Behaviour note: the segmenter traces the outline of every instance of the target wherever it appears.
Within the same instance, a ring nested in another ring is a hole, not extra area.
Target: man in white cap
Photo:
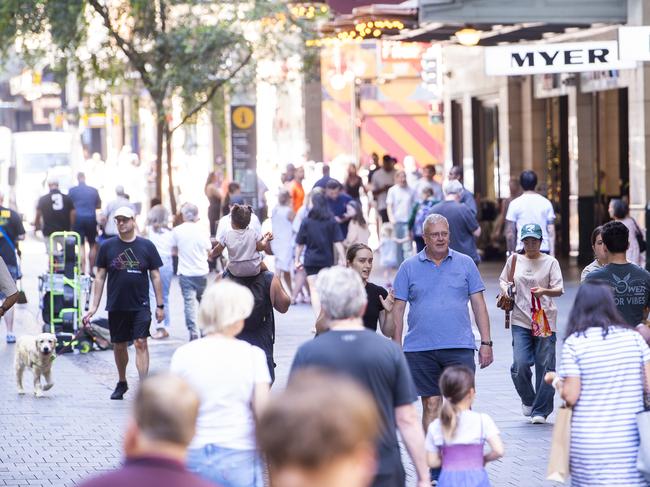
[[[53,233],[59,231],[70,231],[75,219],[75,211],[72,199],[67,195],[62,193],[59,189],[59,183],[57,178],[51,176],[48,179],[49,192],[40,198],[37,205],[34,226],[35,231],[42,230],[44,236],[47,238]]]
[[[159,324],[164,319],[164,307],[159,269],[163,264],[155,245],[147,239],[135,235],[135,213],[131,207],[123,206],[114,212],[118,236],[104,241],[99,249],[96,262],[97,270],[94,287],[93,304],[84,318],[84,323],[88,324],[99,307],[105,280],[108,275],[106,309],[108,313],[109,327],[119,379],[111,399],[122,399],[128,388],[126,377],[126,369],[128,362],[128,343],[133,340],[136,350],[136,366],[141,379],[147,376],[149,365],[149,355],[147,341],[151,319],[149,299],[149,277],[153,285],[156,302],[156,319]]]
[[[179,282],[184,302],[184,313],[190,341],[199,337],[196,326],[196,315],[197,303],[201,301],[202,296],[207,284],[207,276],[209,272],[208,255],[212,247],[208,232],[198,224],[198,209],[195,204],[187,203],[180,208],[184,223],[174,228],[172,232],[174,244],[178,257],[178,268]]]

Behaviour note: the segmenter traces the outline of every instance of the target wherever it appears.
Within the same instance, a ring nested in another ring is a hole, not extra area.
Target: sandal
[[[150,337],[153,339],[164,339],[169,337],[169,334],[166,329],[162,328],[158,328],[157,332]]]

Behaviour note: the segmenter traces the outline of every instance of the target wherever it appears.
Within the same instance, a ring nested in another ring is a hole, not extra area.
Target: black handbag
[[[636,221],[634,221],[635,229],[635,235],[639,248],[639,252],[642,253],[646,251],[647,249],[647,245],[646,241],[643,236],[643,234]]]

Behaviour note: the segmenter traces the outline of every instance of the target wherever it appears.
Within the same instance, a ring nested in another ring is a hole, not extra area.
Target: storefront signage
[[[257,187],[256,164],[257,153],[256,140],[256,117],[255,106],[249,105],[239,105],[237,106],[231,106],[231,150],[232,158],[233,180],[239,182],[241,186],[241,194],[247,204],[257,208]]]
[[[595,41],[591,42],[561,43],[557,44],[524,44],[506,46],[486,47],[485,52],[486,74],[491,75],[519,75],[572,72],[599,71],[618,69],[631,69],[637,67],[633,61],[621,61],[618,56],[618,43],[614,41]]]
[[[637,61],[650,61],[650,26],[628,26],[624,27],[620,27],[618,33],[619,50],[621,59]]]

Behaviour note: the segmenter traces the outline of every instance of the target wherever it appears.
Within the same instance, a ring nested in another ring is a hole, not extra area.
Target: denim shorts
[[[408,364],[419,396],[423,397],[440,396],[439,381],[441,375],[444,369],[452,365],[464,365],[475,371],[474,349],[458,348],[454,349],[445,349],[411,352],[405,352],[405,356]]]
[[[189,449],[187,456],[187,467],[190,471],[211,482],[224,487],[263,487],[263,464],[256,450],[238,450],[221,447],[215,444],[209,444],[199,448]]]

